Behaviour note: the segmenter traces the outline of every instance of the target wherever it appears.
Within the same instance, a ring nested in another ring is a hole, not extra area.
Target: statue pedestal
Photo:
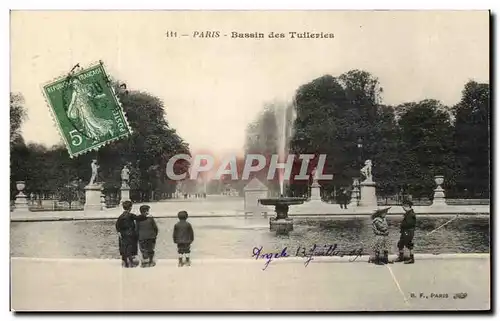
[[[21,211],[24,212],[29,211],[29,206],[27,196],[23,193],[21,192],[20,191],[16,197],[14,204],[15,204],[14,211],[17,212]]]
[[[297,215],[304,214],[326,215],[330,214],[335,213],[333,204],[323,202],[321,198],[321,185],[316,181],[311,184],[311,193],[309,201],[305,202],[302,204],[292,207],[291,214]],[[293,223],[282,222],[282,226],[287,226]],[[286,230],[288,227],[283,229]]]
[[[365,181],[360,183],[360,199],[359,206],[368,207],[377,207],[376,187],[376,183],[372,181]]]
[[[121,192],[120,203],[121,204],[125,201],[130,201],[130,187],[126,186],[122,186],[121,188]]]
[[[103,210],[101,200],[102,188],[102,184],[91,184],[93,185],[88,185],[84,188],[85,192],[85,200],[84,211],[99,211]]]
[[[311,194],[310,201],[321,201],[320,184],[317,182],[313,182],[311,186]]]
[[[434,197],[433,201],[432,206],[447,206],[445,199],[444,189],[443,189],[440,187],[439,187],[434,190]]]
[[[435,178],[435,182],[437,186],[434,191],[434,196],[432,206],[447,206],[446,202],[445,201],[445,195],[444,190],[441,186],[444,182],[444,176],[442,175],[436,175]]]

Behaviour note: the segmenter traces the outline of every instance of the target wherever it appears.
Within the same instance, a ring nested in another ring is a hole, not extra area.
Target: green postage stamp
[[[130,135],[131,131],[123,110],[108,78],[102,63],[98,63],[82,70],[59,78],[43,86],[43,91],[55,121],[68,150],[71,158],[99,148],[110,142]]]

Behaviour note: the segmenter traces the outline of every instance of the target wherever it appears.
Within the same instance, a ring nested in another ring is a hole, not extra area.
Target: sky
[[[383,103],[391,105],[430,98],[437,99],[450,106],[459,101],[464,84],[470,79],[489,83],[489,13],[485,11],[260,11],[251,12],[211,11],[11,11],[11,92],[23,93],[28,116],[22,128],[25,141],[52,145],[61,141],[41,91],[42,85],[66,73],[78,62],[82,67],[102,59],[109,74],[114,78],[126,82],[129,89],[147,91],[163,100],[168,122],[190,146],[192,151],[202,150],[217,153],[240,152],[244,147],[246,125],[253,121],[266,102],[274,101],[291,102],[297,87],[326,74],[337,76],[352,69],[366,70],[378,78],[384,90]],[[333,33],[335,38],[315,39],[290,39],[288,32]],[[266,39],[232,39],[232,31],[240,33],[263,32]],[[192,35],[208,31],[219,31],[219,38],[199,38]],[[272,39],[267,37],[270,32],[285,33],[286,39]],[[178,38],[166,37],[168,31],[177,32]]]

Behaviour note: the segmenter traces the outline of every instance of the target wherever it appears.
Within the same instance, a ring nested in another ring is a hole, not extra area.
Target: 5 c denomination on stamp
[[[96,150],[110,142],[130,135],[132,131],[128,124],[125,114],[108,78],[102,63],[98,63],[87,68],[56,79],[43,86],[43,92],[47,101],[55,122],[71,157],[79,156],[91,150]]]

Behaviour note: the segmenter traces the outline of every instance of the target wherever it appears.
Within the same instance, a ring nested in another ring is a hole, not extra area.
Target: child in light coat
[[[389,245],[389,229],[388,224],[386,219],[386,215],[390,207],[385,209],[377,209],[372,215],[372,227],[375,237],[373,248],[375,255],[373,262],[378,265],[387,264],[389,263],[388,257]],[[380,254],[383,253],[383,255]]]

